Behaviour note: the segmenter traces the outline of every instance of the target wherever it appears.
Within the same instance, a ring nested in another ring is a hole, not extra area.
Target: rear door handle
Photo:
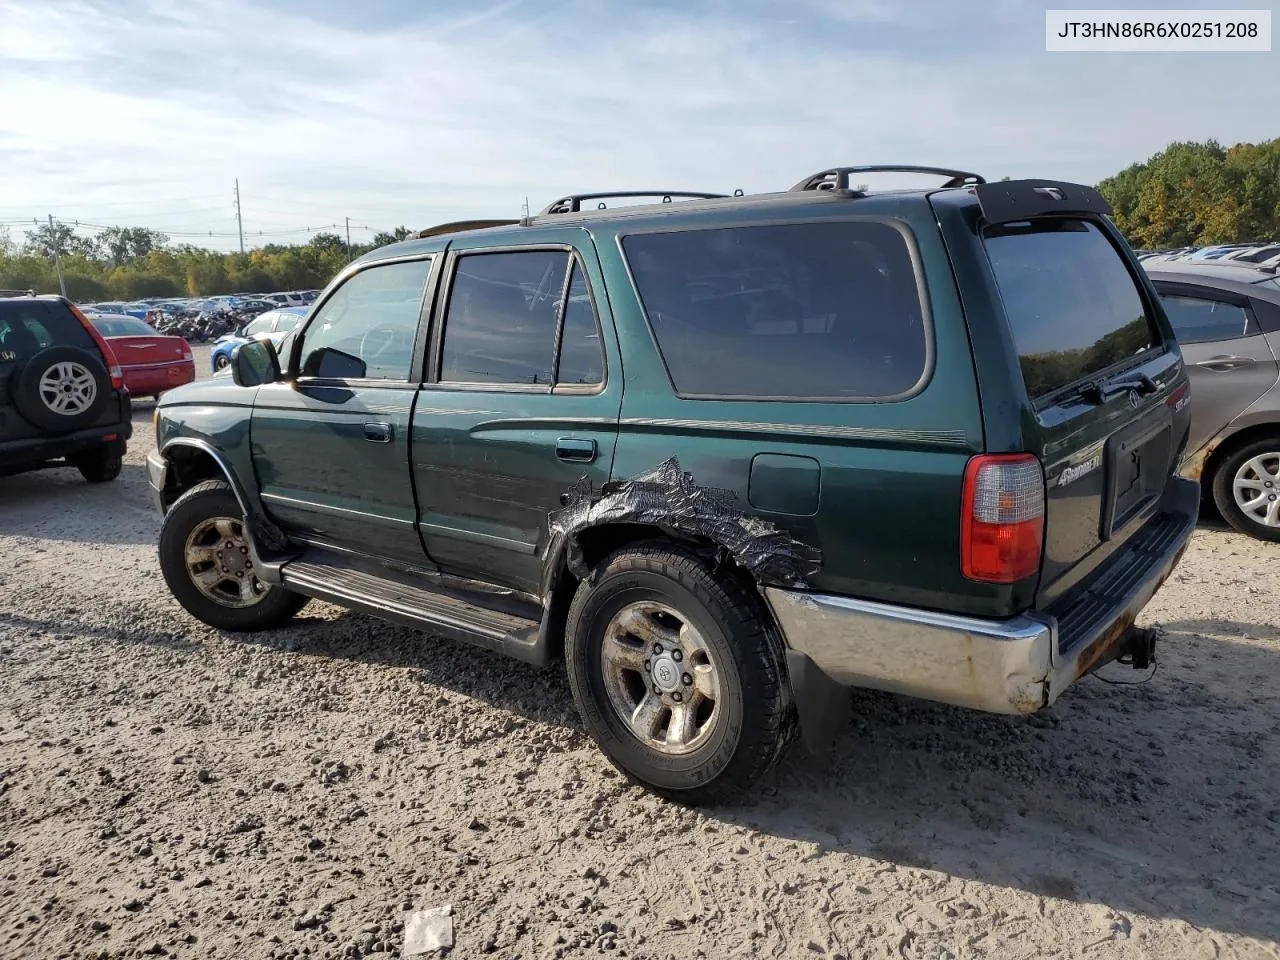
[[[1229,355],[1220,355],[1196,363],[1196,366],[1220,372],[1224,372],[1243,367],[1256,365],[1256,360],[1252,358]]]
[[[556,445],[556,456],[563,461],[591,463],[595,460],[597,453],[597,447],[595,439],[565,438],[559,438]]]
[[[364,425],[364,435],[365,439],[371,442],[382,443],[389,443],[392,439],[392,427],[390,423],[384,422],[366,422]]]

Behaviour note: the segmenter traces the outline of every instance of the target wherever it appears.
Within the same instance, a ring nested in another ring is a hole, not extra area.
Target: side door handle
[[[365,439],[371,442],[382,443],[389,443],[392,439],[392,427],[390,423],[386,422],[378,422],[366,422],[364,425],[364,435]]]
[[[1256,365],[1256,360],[1252,358],[1229,355],[1219,355],[1203,361],[1197,362],[1196,366],[1219,372],[1224,372],[1243,367]]]
[[[595,461],[597,454],[597,447],[595,439],[565,438],[558,438],[556,446],[556,454],[559,459],[564,461],[589,463]]]

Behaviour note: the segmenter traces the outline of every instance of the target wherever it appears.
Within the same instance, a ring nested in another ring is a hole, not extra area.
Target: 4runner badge
[[[1076,465],[1066,468],[1058,475],[1057,486],[1061,487],[1069,484],[1097,469],[1101,464],[1100,454],[1095,456]]]

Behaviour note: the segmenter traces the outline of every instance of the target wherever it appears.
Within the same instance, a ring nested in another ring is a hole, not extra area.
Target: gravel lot
[[[625,785],[580,730],[564,677],[315,603],[292,628],[246,641],[194,623],[170,598],[158,574],[143,459],[150,442],[150,404],[137,405],[135,440],[120,482],[93,488],[69,470],[0,480],[0,957],[398,957],[404,909],[453,904],[457,956],[802,957],[967,958],[971,957],[1280,958],[1280,670],[1280,551],[1207,523],[1145,619],[1166,628],[1159,673],[1145,685],[1111,686],[1091,677],[1040,717],[1004,719],[872,693],[854,694],[850,725],[833,755],[816,759],[795,748],[757,795],[739,805],[689,812]],[[1103,675],[1120,683],[1142,676],[1112,665]]]

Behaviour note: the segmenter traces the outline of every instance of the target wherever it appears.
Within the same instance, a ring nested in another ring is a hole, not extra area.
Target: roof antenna
[[[527,195],[524,199],[522,217],[520,223],[521,226],[529,226],[531,223],[531,218],[528,198]]]

